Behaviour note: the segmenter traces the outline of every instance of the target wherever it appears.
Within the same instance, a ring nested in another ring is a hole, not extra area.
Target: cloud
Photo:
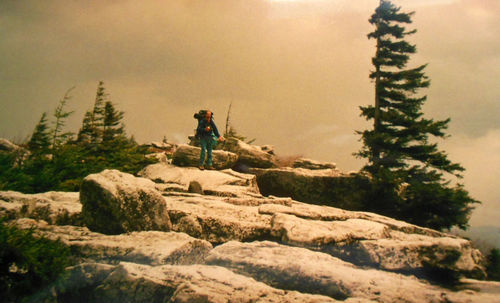
[[[157,141],[165,136],[184,142],[196,126],[192,114],[201,108],[214,110],[218,127],[223,129],[228,106],[232,101],[231,123],[242,135],[257,139],[257,144],[275,144],[277,152],[286,155],[299,154],[320,160],[337,162],[342,170],[360,169],[364,162],[350,155],[361,147],[354,132],[371,126],[359,116],[359,106],[373,103],[374,87],[368,78],[375,44],[365,36],[373,29],[367,21],[379,1],[369,0],[298,1],[293,3],[275,3],[265,0],[175,1],[62,1],[0,1],[0,82],[0,136],[23,138],[31,132],[43,111],[52,112],[66,90],[76,84],[68,108],[75,111],[67,127],[76,132],[85,112],[92,106],[98,81],[103,80],[111,99],[125,114],[126,130],[140,142]],[[449,134],[464,141],[486,138],[500,128],[498,116],[500,103],[499,65],[500,41],[496,38],[500,25],[500,3],[496,0],[460,0],[454,1],[396,0],[407,11],[416,10],[412,26],[419,31],[410,39],[417,44],[418,53],[411,57],[410,66],[428,63],[427,73],[432,81],[424,111],[427,117],[439,119],[451,118]],[[470,189],[473,196],[493,191],[479,186],[479,181],[491,173],[492,165],[481,164],[487,173],[476,173],[477,178],[466,177],[466,186],[478,183]],[[460,144],[450,145],[449,150],[457,161],[483,147],[471,141],[471,150],[462,151]],[[474,163],[466,163],[469,170],[474,171]]]
[[[441,147],[448,152],[450,159],[459,163],[466,168],[463,181],[465,185],[466,190],[468,190],[472,197],[482,202],[474,212],[470,223],[474,225],[487,225],[500,226],[497,219],[500,218],[500,189],[498,186],[498,180],[500,180],[500,129],[488,131],[485,135],[479,137],[473,138],[466,136],[458,136],[452,137],[444,142]]]
[[[449,5],[461,1],[459,0],[397,0],[393,2],[398,6],[411,8],[415,8],[425,6],[432,6]]]

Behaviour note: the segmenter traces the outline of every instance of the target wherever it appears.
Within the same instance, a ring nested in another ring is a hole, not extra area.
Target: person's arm
[[[216,126],[214,121],[212,119],[211,121],[211,125],[215,135],[218,137],[216,138],[220,138],[221,137]]]

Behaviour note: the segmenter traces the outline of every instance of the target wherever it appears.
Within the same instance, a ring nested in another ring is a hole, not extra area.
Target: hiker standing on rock
[[[204,170],[205,153],[207,153],[206,167],[211,170],[214,169],[212,165],[212,152],[214,140],[214,135],[216,136],[218,141],[223,141],[224,139],[219,133],[214,121],[212,117],[212,112],[206,110],[205,116],[198,120],[198,126],[196,132],[196,136],[200,139],[201,149],[200,160],[199,165],[199,169]]]

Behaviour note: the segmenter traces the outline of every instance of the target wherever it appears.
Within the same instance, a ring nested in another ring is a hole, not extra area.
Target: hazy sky
[[[103,80],[112,101],[125,113],[126,130],[140,142],[159,141],[165,136],[172,141],[185,143],[195,127],[194,112],[202,108],[213,109],[219,128],[223,129],[228,104],[232,102],[232,124],[242,134],[257,139],[256,144],[273,144],[280,155],[299,155],[334,162],[344,171],[359,169],[364,162],[350,155],[361,147],[354,132],[370,126],[359,116],[359,106],[373,103],[373,86],[368,77],[375,44],[365,36],[372,30],[368,20],[379,0],[201,0],[139,1],[99,0],[77,1],[66,0],[40,1],[0,0],[0,136],[20,141],[30,134],[44,111],[52,113],[66,90],[76,85],[67,108],[76,112],[68,120],[68,129],[77,132],[85,111],[92,107],[98,80]],[[427,74],[433,82],[425,92],[429,97],[424,109],[426,116],[438,119],[451,118],[448,139],[438,144],[449,153],[451,159],[464,165],[467,170],[463,182],[474,198],[483,201],[470,222],[474,225],[500,225],[500,107],[500,0],[395,0],[406,11],[416,11],[413,26],[419,31],[410,39],[417,44],[418,53],[411,58],[410,66],[428,63]]]

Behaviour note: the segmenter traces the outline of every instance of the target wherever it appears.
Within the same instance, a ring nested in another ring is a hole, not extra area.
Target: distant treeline
[[[65,110],[72,89],[68,90],[53,113],[51,122],[48,121],[47,113],[43,113],[30,138],[27,142],[20,143],[22,148],[12,152],[0,152],[0,190],[14,190],[29,193],[43,192],[51,190],[70,191],[78,191],[82,179],[89,174],[98,172],[108,168],[118,169],[124,172],[136,173],[146,165],[155,161],[146,158],[147,148],[137,144],[133,137],[127,137],[123,122],[124,112],[118,111],[110,100],[101,81],[98,86],[93,108],[85,113],[81,127],[77,133],[63,131],[66,120],[73,112]]]

